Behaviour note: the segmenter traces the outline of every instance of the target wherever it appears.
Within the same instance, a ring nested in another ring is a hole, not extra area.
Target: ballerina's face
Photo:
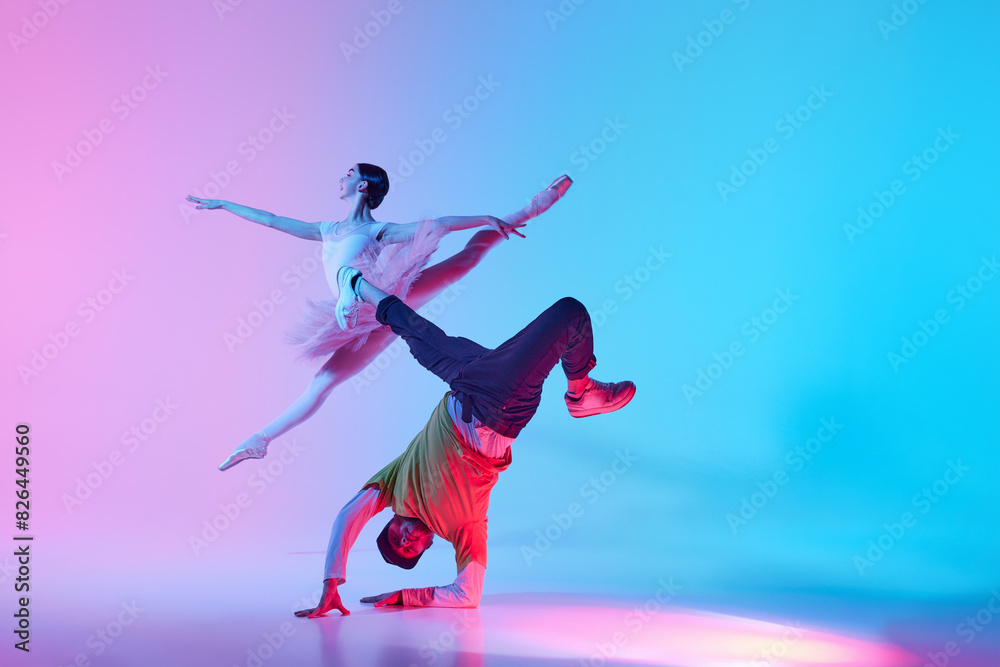
[[[359,168],[356,163],[348,170],[347,174],[340,179],[340,190],[339,195],[341,199],[345,199],[354,196],[358,191],[362,183],[367,183],[360,177]]]

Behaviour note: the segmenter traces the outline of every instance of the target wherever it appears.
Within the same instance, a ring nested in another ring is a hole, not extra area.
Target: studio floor
[[[804,665],[884,667],[934,666],[993,667],[1000,665],[1000,623],[994,623],[988,602],[981,607],[897,599],[855,599],[845,592],[778,591],[697,597],[666,577],[647,596],[588,592],[584,581],[578,591],[489,592],[491,588],[511,589],[516,582],[489,582],[479,609],[376,608],[357,602],[372,587],[364,568],[341,591],[351,615],[309,620],[296,618],[292,611],[309,605],[320,590],[303,567],[276,569],[269,563],[257,571],[247,562],[229,570],[159,578],[130,573],[100,575],[58,591],[58,606],[47,587],[34,602],[30,661],[22,664],[100,666],[162,665],[248,667],[288,665],[484,666],[491,665],[669,665],[706,667]],[[317,555],[290,555],[287,561],[303,563]]]

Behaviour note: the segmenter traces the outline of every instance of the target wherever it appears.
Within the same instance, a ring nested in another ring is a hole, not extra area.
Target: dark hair
[[[401,555],[393,548],[389,541],[388,534],[389,528],[393,521],[400,517],[394,514],[377,538],[377,546],[385,562],[389,563],[408,570],[413,568],[417,563],[424,552],[423,551],[415,556],[408,558]],[[425,526],[421,520],[415,519]]]
[[[362,180],[368,183],[367,191],[369,208],[374,209],[378,207],[389,190],[389,181],[388,176],[384,169],[375,165],[367,163],[358,163],[359,173]]]

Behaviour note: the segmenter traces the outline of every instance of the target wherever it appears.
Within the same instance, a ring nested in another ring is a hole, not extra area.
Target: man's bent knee
[[[555,308],[566,317],[569,318],[580,316],[587,316],[589,319],[589,314],[583,303],[573,297],[564,297],[555,303],[552,308]]]

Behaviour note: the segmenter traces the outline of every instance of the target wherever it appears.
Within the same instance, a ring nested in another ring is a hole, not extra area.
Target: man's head
[[[395,514],[393,518],[389,521],[377,539],[377,546],[385,561],[405,569],[413,569],[422,554],[433,543],[433,533],[420,519],[405,517]]]

